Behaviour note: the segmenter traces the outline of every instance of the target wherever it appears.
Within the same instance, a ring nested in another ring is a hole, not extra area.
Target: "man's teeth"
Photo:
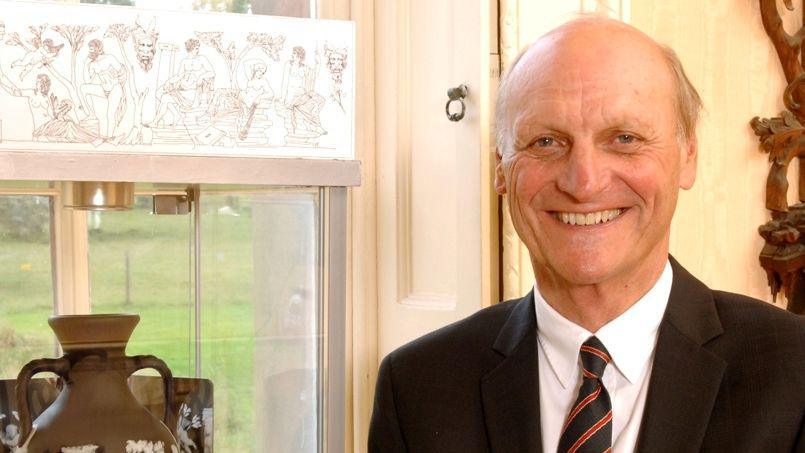
[[[556,213],[556,217],[565,224],[585,226],[586,225],[593,225],[601,223],[605,223],[614,219],[620,215],[623,211],[622,209],[614,209],[612,210],[608,210],[586,213],[570,213],[566,212]]]

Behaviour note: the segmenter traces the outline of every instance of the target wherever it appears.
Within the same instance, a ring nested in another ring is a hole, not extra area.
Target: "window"
[[[0,342],[6,352],[0,360],[1,378],[13,378],[22,365],[33,358],[57,356],[59,349],[45,321],[52,314],[135,312],[142,316],[128,347],[127,354],[153,354],[165,360],[176,375],[209,378],[215,386],[215,445],[219,451],[256,452],[274,451],[313,452],[339,450],[343,442],[344,339],[346,187],[359,184],[359,164],[354,161],[283,159],[241,157],[228,159],[193,156],[148,156],[123,152],[115,156],[5,149],[0,150],[0,209],[19,214],[19,221],[0,220]],[[138,181],[133,210],[89,212],[64,209],[60,181],[105,180],[112,177],[120,181]],[[175,2],[175,9],[202,9],[309,17],[316,16],[314,0],[197,2]],[[188,192],[198,198],[188,215],[151,215],[153,196]],[[132,0],[126,4],[139,8],[164,7],[161,1]],[[32,159],[43,159],[41,166],[31,165]]]
[[[139,184],[132,211],[68,211],[60,206],[59,185],[27,194],[0,180],[0,195],[0,314],[0,338],[6,351],[2,364],[2,378],[13,378],[23,365],[34,358],[55,356],[56,343],[45,321],[53,313],[69,314],[74,306],[86,307],[93,313],[133,312],[142,316],[127,349],[127,355],[154,354],[167,362],[175,376],[198,376],[212,380],[215,391],[215,446],[221,451],[255,452],[272,451],[315,452],[324,450],[327,423],[325,410],[328,380],[324,366],[328,350],[324,279],[326,190],[321,188],[196,185],[199,203],[186,215],[152,215],[152,193],[177,193],[177,189]],[[73,213],[86,228],[73,239],[86,241],[87,256],[66,259],[87,265],[88,303],[56,304],[53,256],[63,254],[50,239],[59,211]],[[201,263],[201,282],[196,282],[196,264]]]
[[[274,445],[296,446],[285,451],[316,452],[318,443],[319,365],[320,361],[319,340],[319,197],[317,189],[249,188],[202,187],[201,193],[201,304],[197,313],[194,301],[194,215],[151,215],[151,197],[137,196],[132,211],[87,212],[91,307],[93,313],[135,312],[142,318],[127,348],[127,354],[154,354],[166,361],[176,376],[199,376],[212,380],[215,387],[216,446],[225,451],[261,451]],[[200,330],[196,332],[195,317],[200,316]]]
[[[55,345],[46,321],[54,311],[53,281],[52,270],[50,217],[52,197],[40,195],[24,195],[21,190],[18,195],[0,195],[0,349],[5,352],[0,356],[0,374],[5,377],[15,376],[21,367],[32,358],[52,355],[55,351]]]

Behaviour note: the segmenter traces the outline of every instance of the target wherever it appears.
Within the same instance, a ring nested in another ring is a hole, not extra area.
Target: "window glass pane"
[[[54,313],[54,305],[50,241],[50,197],[28,195],[18,196],[0,196],[0,352],[0,378],[15,378],[20,369],[29,361],[35,358],[54,356],[55,341],[46,320]]]
[[[202,188],[201,199],[201,376],[214,382],[215,447],[220,451],[256,452],[318,452],[321,427],[320,360],[321,325],[320,318],[319,195],[316,189],[245,189],[219,186]],[[194,216],[150,216],[151,198],[138,197],[132,212],[88,212],[92,312],[135,312],[142,318],[127,349],[127,354],[154,354],[167,362],[175,376],[195,376],[194,249]]]
[[[137,196],[132,211],[87,211],[91,305],[93,313],[112,313],[129,312],[139,314],[141,319],[127,347],[127,355],[153,354],[165,361],[176,376],[193,376],[195,367],[193,346],[194,332],[192,281],[193,262],[191,244],[193,237],[192,215],[151,215],[152,200],[150,196]]]
[[[202,210],[202,376],[213,380],[215,387],[216,448],[220,451],[255,452],[317,452],[319,432],[319,363],[318,274],[321,264],[318,257],[318,194],[313,191],[275,190],[249,193],[243,192],[216,193],[202,190],[201,202]]]

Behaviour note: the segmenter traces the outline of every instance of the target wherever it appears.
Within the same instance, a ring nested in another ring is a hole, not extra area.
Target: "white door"
[[[497,300],[496,256],[491,253],[497,220],[496,197],[492,195],[490,179],[493,156],[490,146],[490,87],[495,77],[495,65],[490,73],[490,61],[497,61],[489,42],[496,43],[496,0],[396,0],[376,2],[376,72],[378,259],[378,337],[380,358],[407,341],[466,316]],[[445,110],[448,89],[463,84],[468,87],[465,117],[457,122],[449,122]]]

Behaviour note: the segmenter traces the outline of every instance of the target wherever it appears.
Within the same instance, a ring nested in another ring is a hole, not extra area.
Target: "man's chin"
[[[586,286],[604,284],[617,278],[617,269],[620,267],[616,261],[604,256],[597,257],[587,255],[583,259],[565,260],[557,260],[552,263],[547,263],[546,267],[553,276],[551,280],[555,281],[558,285],[570,287]]]

